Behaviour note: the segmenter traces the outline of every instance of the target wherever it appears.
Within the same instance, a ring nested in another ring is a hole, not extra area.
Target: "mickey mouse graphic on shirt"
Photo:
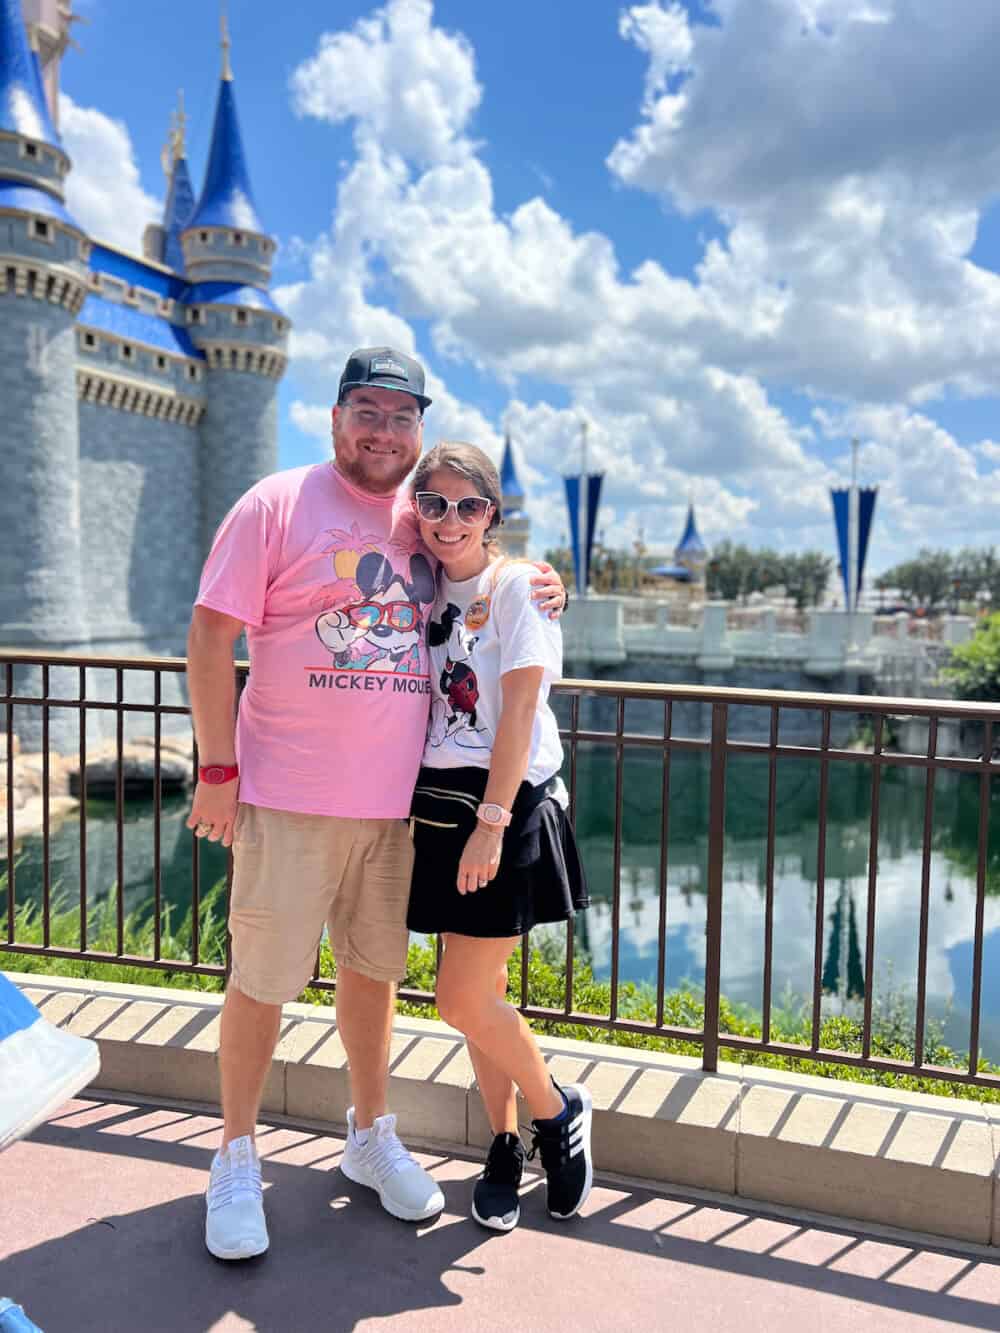
[[[435,582],[429,560],[418,552],[409,557],[409,578],[398,571],[383,551],[368,549],[357,561],[352,576],[357,591],[350,601],[320,615],[316,622],[317,636],[333,655],[334,666],[343,670],[386,670],[399,674],[423,674],[426,669],[423,660],[423,607],[434,600]]]
[[[468,632],[460,609],[450,602],[442,612],[440,621],[430,620],[428,630],[428,641],[431,649],[447,645],[447,654],[439,679],[440,691],[444,698],[435,698],[432,703],[428,740],[434,749],[450,738],[456,745],[472,749],[490,749],[493,739],[487,727],[477,726],[476,708],[479,695],[477,676],[470,664],[478,638]]]

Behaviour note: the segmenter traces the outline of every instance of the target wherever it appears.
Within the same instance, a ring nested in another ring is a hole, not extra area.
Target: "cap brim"
[[[344,394],[348,389],[356,387],[361,388],[367,387],[385,389],[402,393],[416,400],[423,410],[431,404],[432,400],[395,381],[383,381],[376,378],[363,381],[348,381],[340,386],[340,397],[338,401],[342,400]]]

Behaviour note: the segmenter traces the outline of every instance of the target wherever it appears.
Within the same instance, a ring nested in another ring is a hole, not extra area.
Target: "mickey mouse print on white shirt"
[[[550,685],[562,672],[562,630],[531,601],[532,564],[505,561],[470,579],[454,582],[441,573],[439,591],[429,618],[428,641],[432,703],[424,765],[437,768],[476,767],[489,768],[502,702],[501,676],[512,670],[535,665],[545,669],[533,731],[527,780],[536,786],[559,771],[563,757],[557,722],[547,703]]]

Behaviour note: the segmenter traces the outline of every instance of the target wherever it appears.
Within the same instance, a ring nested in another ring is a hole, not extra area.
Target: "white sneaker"
[[[219,1259],[234,1260],[249,1258],[263,1253],[268,1249],[269,1241],[264,1213],[260,1162],[250,1135],[231,1140],[225,1150],[219,1150],[213,1159],[206,1197],[207,1206],[205,1240],[209,1252]]]
[[[41,1016],[27,998],[0,973],[0,1152],[29,1133],[96,1077],[101,1066],[97,1043],[56,1027]]]
[[[376,1190],[382,1205],[392,1216],[409,1221],[425,1220],[439,1213],[444,1208],[444,1196],[430,1175],[418,1165],[395,1134],[396,1116],[391,1114],[376,1118],[364,1146],[358,1143],[355,1132],[354,1111],[352,1106],[347,1112],[348,1134],[340,1169],[350,1180]]]

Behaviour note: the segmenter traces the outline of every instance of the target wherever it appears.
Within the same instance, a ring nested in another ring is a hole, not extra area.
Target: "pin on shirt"
[[[485,624],[489,617],[490,611],[490,599],[489,595],[483,595],[472,601],[466,611],[465,620],[466,627],[470,630],[478,630]]]

